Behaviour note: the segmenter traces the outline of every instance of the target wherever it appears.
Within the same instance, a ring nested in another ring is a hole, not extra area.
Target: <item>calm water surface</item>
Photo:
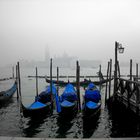
[[[104,106],[104,99],[105,87],[102,87],[101,91],[102,95],[102,105],[100,113],[95,120],[89,120],[87,121],[82,119],[82,113],[78,113],[76,117],[69,120],[65,119],[65,120],[60,118],[54,108],[53,115],[49,115],[44,118],[39,118],[35,120],[28,118],[24,118],[20,112],[19,106],[19,102],[16,98],[16,93],[14,96],[8,103],[0,107],[0,136],[8,136],[31,137],[36,137],[59,138],[92,138],[123,137],[140,137],[140,122],[137,118],[132,115],[127,115],[124,111],[122,107],[117,110],[113,111],[108,110],[108,108]],[[24,104],[27,105],[34,101],[35,91],[35,79],[30,79],[26,77],[29,75],[35,75],[35,69],[21,69],[21,75],[22,79],[21,80],[22,86],[21,84],[22,92],[22,99]],[[0,82],[0,91],[9,88],[13,82],[13,80],[6,81]],[[47,85],[44,79],[39,79],[39,91],[42,91]],[[94,76],[99,69],[94,70],[90,69],[88,74],[85,74],[88,69],[80,71],[82,74],[89,75],[94,71]],[[39,75],[44,75],[49,74],[49,70],[41,69],[39,71]],[[75,70],[68,71],[64,73],[70,75],[75,75]],[[62,94],[63,88],[60,88],[58,93]],[[81,98],[84,91],[81,87]],[[72,80],[74,79],[69,79]]]

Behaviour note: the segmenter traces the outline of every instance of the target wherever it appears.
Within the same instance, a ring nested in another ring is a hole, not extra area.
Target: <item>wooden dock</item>
[[[119,64],[118,66],[117,64],[117,66],[114,73],[114,90],[113,97],[109,98],[109,100],[113,100],[112,101],[110,102],[115,101],[119,102],[119,104],[124,105],[126,109],[132,111],[135,115],[140,116],[140,82],[137,80],[139,79],[138,76],[138,63],[136,66],[136,75],[132,75],[132,58],[130,61],[130,70],[129,81],[128,78],[126,79],[120,77],[120,71],[118,71]],[[118,72],[119,74],[117,74]]]
[[[126,108],[131,110],[135,113],[140,116],[140,83],[136,81],[128,80],[120,78],[118,78],[117,81],[116,86],[117,84],[116,89],[114,96],[114,100],[115,99],[119,102],[125,105]]]

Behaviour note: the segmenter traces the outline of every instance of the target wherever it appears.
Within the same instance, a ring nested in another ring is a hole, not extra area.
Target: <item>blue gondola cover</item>
[[[91,83],[89,84],[87,89],[92,89],[96,87],[93,83]]]
[[[88,100],[92,101],[96,103],[100,101],[98,100],[101,100],[101,97],[100,92],[93,83],[90,83],[88,87],[85,92],[85,99]]]
[[[45,94],[46,95],[47,94],[51,94],[51,87],[49,85],[46,89],[47,90],[43,90],[45,91],[41,92],[39,96],[43,96]],[[57,92],[56,88],[54,84],[52,84],[52,92],[54,96]]]
[[[54,84],[52,84],[52,92],[54,96],[57,92],[56,88]],[[46,90],[45,91],[45,92],[50,93],[51,91],[51,86],[48,86]]]
[[[42,91],[39,95],[40,96],[35,97],[35,101],[38,101],[44,103],[52,101],[51,100],[51,87],[49,86],[45,89],[47,90]],[[52,89],[53,97],[55,97],[57,93],[57,92],[56,88],[54,84],[52,84]]]
[[[66,100],[64,100],[61,104],[62,107],[71,107],[75,104],[72,102],[70,102]]]
[[[63,93],[60,98],[60,102],[61,101],[65,100],[73,102],[74,101],[78,99],[77,96],[76,92],[72,84],[69,83],[69,85],[68,83]]]
[[[46,105],[42,103],[37,101],[38,102],[35,102],[28,107],[30,109],[35,109],[43,107],[47,106]]]
[[[97,105],[99,104],[91,101],[88,101],[86,104],[86,106],[90,109],[94,109],[98,108],[99,105]]]

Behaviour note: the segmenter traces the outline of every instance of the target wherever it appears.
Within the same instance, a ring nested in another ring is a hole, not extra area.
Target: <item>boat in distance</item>
[[[80,86],[88,86],[88,84],[92,82],[93,83],[96,85],[101,85],[105,83],[110,81],[109,79],[105,79],[100,81],[93,81],[85,79],[82,81],[80,81]],[[57,81],[58,80],[53,80],[53,81],[54,84],[58,84],[60,86],[66,86],[69,82],[69,81],[65,81],[61,80]],[[51,83],[51,80],[46,77],[45,78],[45,79],[47,83]],[[76,84],[76,81],[72,81],[74,82],[70,82],[73,86],[76,86],[77,82]],[[111,81],[112,79],[113,79],[112,77]]]

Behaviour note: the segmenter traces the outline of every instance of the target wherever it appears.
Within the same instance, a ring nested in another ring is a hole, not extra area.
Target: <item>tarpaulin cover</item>
[[[87,89],[91,89],[97,87],[92,83],[90,83],[87,88]]]
[[[38,97],[36,97],[36,101],[39,101],[43,103],[50,102],[51,100],[51,87],[49,86],[45,89],[47,90],[45,90],[38,95]],[[52,92],[54,96],[55,96],[57,92],[56,88],[54,84],[52,84]]]
[[[99,105],[97,105],[99,104],[91,101],[88,101],[86,104],[86,106],[90,109],[94,109],[98,108]]]
[[[30,109],[35,109],[45,107],[46,105],[42,103],[37,101],[38,102],[35,102],[28,107]]]
[[[54,96],[57,92],[56,88],[54,84],[52,84],[52,92]],[[51,86],[48,86],[45,91],[46,93],[50,93],[51,91]]]
[[[90,101],[97,102],[95,103],[99,102],[99,101],[101,98],[100,91],[94,87],[96,85],[92,84],[89,84],[89,85],[85,92],[85,99]]]
[[[63,93],[60,97],[60,101],[67,100],[72,102],[73,101],[77,100],[78,98],[75,90],[72,84],[69,83],[69,85],[68,83]]]
[[[61,104],[62,107],[71,107],[75,105],[75,104],[66,100],[64,100]]]

